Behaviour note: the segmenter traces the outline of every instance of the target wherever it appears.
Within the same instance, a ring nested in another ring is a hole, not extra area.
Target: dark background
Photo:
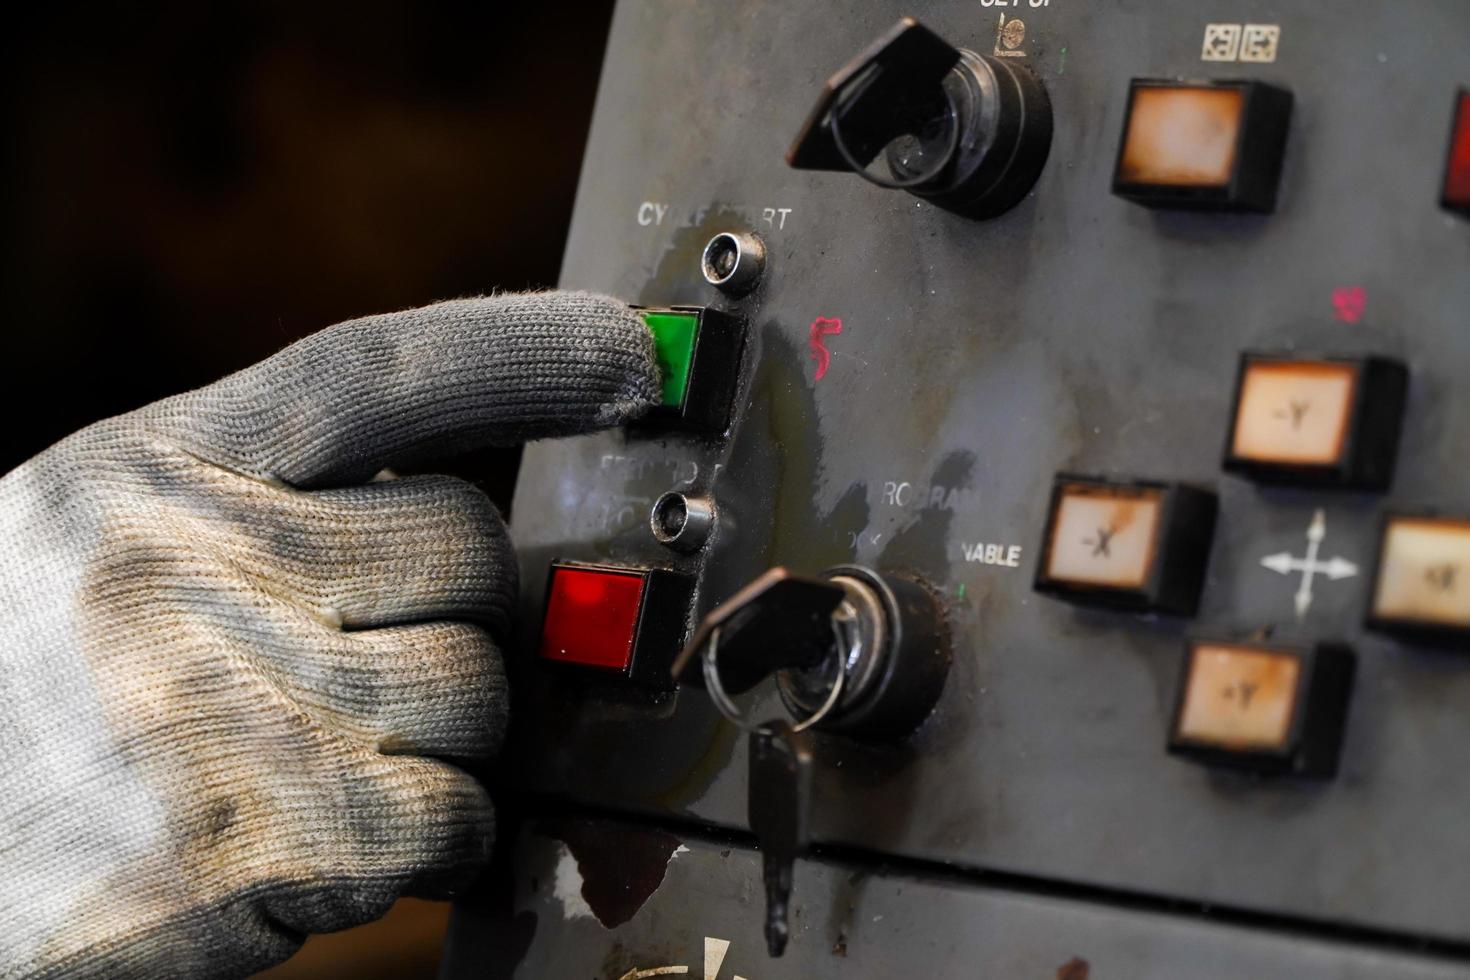
[[[80,4],[63,11],[28,11],[9,26],[0,47],[5,122],[3,276],[6,320],[5,427],[0,470],[7,470],[73,430],[242,367],[311,332],[341,319],[490,290],[543,286],[555,283],[612,4],[606,0],[565,4],[463,4],[401,1],[347,5],[275,3]]]
[[[284,3],[79,4],[10,14],[0,49],[0,105],[5,135],[0,170],[0,290],[4,300],[2,473],[85,424],[216,379],[332,322],[457,296],[552,285],[556,280],[611,9],[610,0],[553,4],[397,2],[344,5]],[[406,902],[383,925],[312,943],[292,965],[296,976],[431,977],[445,917],[444,907]],[[496,488],[502,499],[513,475],[514,455],[477,463],[503,475]]]

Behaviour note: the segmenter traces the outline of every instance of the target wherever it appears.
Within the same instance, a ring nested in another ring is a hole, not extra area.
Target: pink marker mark
[[[809,330],[809,342],[810,352],[817,363],[814,380],[819,381],[824,377],[830,365],[831,355],[827,349],[823,339],[824,335],[834,335],[842,333],[842,321],[838,318],[818,317],[811,324]]]
[[[1348,287],[1340,287],[1333,290],[1332,301],[1336,318],[1343,323],[1355,324],[1360,321],[1366,306],[1367,295],[1365,287],[1357,285]]]

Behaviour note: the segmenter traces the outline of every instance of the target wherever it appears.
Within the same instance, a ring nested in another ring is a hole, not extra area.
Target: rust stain
[[[1059,968],[1056,973],[1056,980],[1088,980],[1090,973],[1089,963],[1079,957],[1074,957]]]
[[[1139,508],[1135,502],[1120,502],[1115,505],[1110,518],[1110,532],[1116,534],[1124,530],[1137,521]]]

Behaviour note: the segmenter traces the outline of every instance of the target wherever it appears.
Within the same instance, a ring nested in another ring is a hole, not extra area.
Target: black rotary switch
[[[820,99],[787,154],[787,163],[798,169],[851,171],[882,187],[904,189],[949,210],[975,218],[993,217],[1013,207],[1031,190],[1046,161],[1053,131],[1050,101],[1039,79],[1022,65],[954,47],[912,18],[905,18],[827,81]]]
[[[675,682],[706,687],[722,711],[735,712],[729,696],[743,694],[773,675],[787,709],[800,726],[876,740],[899,740],[920,726],[936,706],[952,661],[940,607],[931,590],[920,582],[858,566],[836,566],[817,576],[801,576],[779,567],[767,571],[705,617],[671,669]]]

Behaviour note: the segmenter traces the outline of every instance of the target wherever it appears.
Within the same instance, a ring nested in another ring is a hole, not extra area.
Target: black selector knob
[[[936,595],[919,581],[853,565],[832,567],[823,573],[824,579],[842,588],[844,595],[836,616],[848,626],[839,655],[845,683],[830,719],[819,725],[823,730],[879,739],[897,739],[908,734],[924,722],[934,710],[950,668],[951,656],[942,613]],[[832,674],[823,663],[813,667],[787,669],[776,676],[781,696],[793,717],[807,717],[819,710],[831,694]]]
[[[940,605],[931,590],[918,581],[857,566],[837,566],[813,578],[794,574],[782,567],[769,570],[705,617],[671,669],[676,682],[706,687],[721,709],[734,712],[728,697],[746,692],[767,678],[775,677],[785,707],[800,726],[870,738],[901,738],[917,728],[934,710],[949,670],[950,654]]]
[[[708,614],[699,625],[688,645],[674,662],[672,672],[675,682],[700,686],[714,682],[727,695],[741,695],[775,674],[787,670],[808,670],[836,657],[836,631],[832,622],[846,595],[841,585],[819,578],[797,575],[780,566],[766,572]]]
[[[997,58],[954,47],[912,18],[905,18],[830,78],[787,155],[787,163],[798,169],[851,171],[880,186],[904,189],[949,210],[975,218],[991,217],[1010,209],[1030,191],[1046,162],[1052,135],[1051,103],[1039,78],[1012,59]]]

